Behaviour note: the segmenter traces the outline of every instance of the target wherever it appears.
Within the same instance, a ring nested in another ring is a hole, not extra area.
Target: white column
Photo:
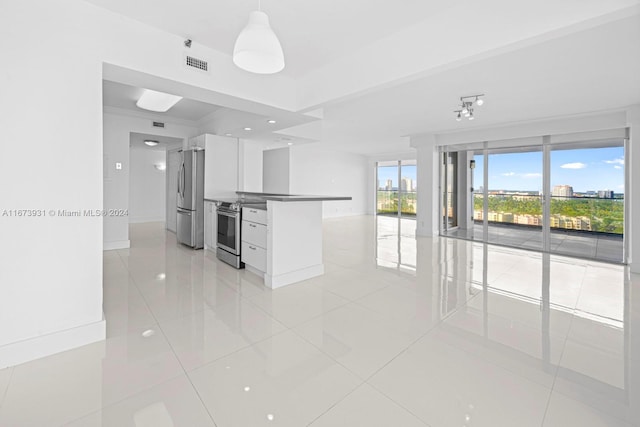
[[[411,137],[411,146],[417,149],[417,221],[416,236],[438,236],[439,205],[438,152],[434,135],[423,135]]]
[[[467,151],[459,151],[458,156],[457,172],[458,174],[458,187],[457,191],[458,197],[458,224],[461,230],[473,229],[473,222],[472,218],[473,214],[473,204],[471,196],[471,176],[472,172],[470,168],[470,162],[473,158],[473,155]]]
[[[628,240],[628,250],[627,259],[630,265],[630,270],[635,273],[640,273],[640,226],[635,226],[634,222],[640,219],[640,147],[634,147],[640,143],[640,105],[635,105],[627,110],[627,125],[629,128],[629,137],[626,166],[628,175],[628,186],[625,190],[625,199],[628,204],[627,215],[625,219],[626,229],[626,237]],[[637,255],[634,263],[634,254]]]

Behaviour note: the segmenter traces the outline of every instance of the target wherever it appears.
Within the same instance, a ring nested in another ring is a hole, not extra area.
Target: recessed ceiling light
[[[161,92],[145,89],[142,95],[136,103],[139,108],[156,112],[166,112],[182,99],[182,97]]]
[[[293,142],[288,142],[288,144],[289,146],[293,145]]]
[[[233,135],[230,133],[225,133],[225,136],[230,137]]]
[[[154,335],[155,335],[155,331],[152,329],[147,329],[149,330],[145,330],[141,335],[145,338],[148,338]]]
[[[244,130],[246,131],[250,131],[253,129],[250,127],[245,127]]]
[[[276,122],[275,120],[271,119],[267,121],[269,124],[275,124]]]
[[[144,143],[148,146],[154,146],[158,145],[159,142],[156,140],[145,140]]]

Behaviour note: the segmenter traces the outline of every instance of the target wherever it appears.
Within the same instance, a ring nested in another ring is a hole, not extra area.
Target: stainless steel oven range
[[[239,269],[244,267],[244,263],[241,262],[241,204],[236,202],[216,201],[217,211],[217,225],[216,252],[217,258],[234,267]]]

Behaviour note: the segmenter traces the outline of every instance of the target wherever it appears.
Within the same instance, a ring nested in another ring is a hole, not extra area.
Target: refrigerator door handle
[[[180,194],[181,192],[181,174],[179,169],[179,171],[177,175],[177,193]],[[181,163],[180,169],[181,169],[182,168],[182,164]]]
[[[185,185],[186,175],[186,169],[184,163],[182,165],[182,197],[184,198]]]

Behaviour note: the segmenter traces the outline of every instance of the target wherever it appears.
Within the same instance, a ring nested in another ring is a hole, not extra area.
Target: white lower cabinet
[[[241,256],[242,260],[245,264],[250,266],[262,272],[266,272],[266,249],[262,248],[258,246],[245,241],[242,242]]]
[[[258,246],[262,248],[266,248],[267,244],[267,238],[266,225],[243,220],[242,223],[242,228],[241,232],[242,240],[253,244]]]
[[[266,211],[259,209],[243,207],[243,215],[241,235],[241,260],[247,265],[261,272],[266,272],[267,254],[266,248],[267,246],[267,236]]]
[[[205,201],[204,206],[205,211],[204,220],[204,247],[215,252],[216,248],[216,241],[217,219],[217,212],[216,207],[214,202],[209,201]]]

